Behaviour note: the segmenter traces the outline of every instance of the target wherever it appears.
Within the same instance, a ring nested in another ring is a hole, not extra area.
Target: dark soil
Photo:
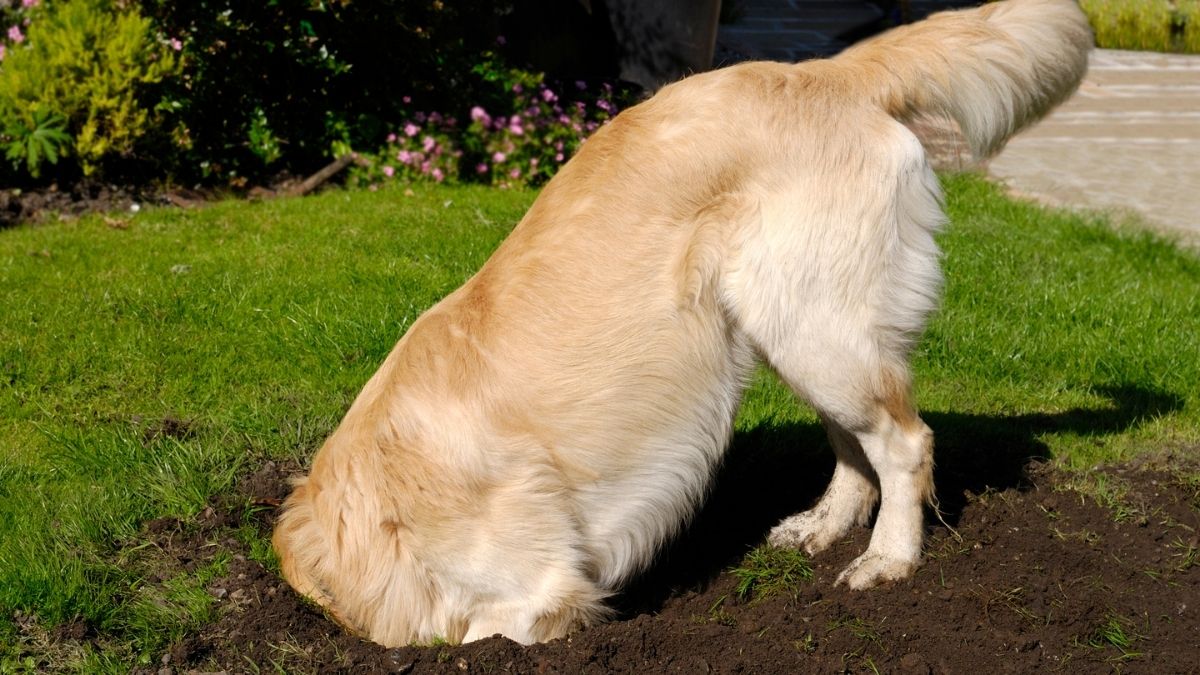
[[[787,594],[739,601],[729,570],[796,499],[813,500],[829,472],[827,461],[809,475],[799,497],[777,498],[783,474],[799,469],[800,461],[756,456],[746,450],[774,432],[741,435],[712,498],[691,529],[664,556],[664,561],[615,601],[624,618],[545,644],[525,647],[499,637],[465,645],[386,649],[348,634],[294,594],[276,573],[251,560],[243,545],[220,535],[248,519],[268,538],[275,508],[288,491],[287,478],[300,469],[268,462],[241,483],[238,496],[206,510],[195,522],[153,521],[146,534],[188,569],[213,555],[214,538],[237,552],[227,574],[209,587],[219,606],[218,621],[173,644],[155,666],[169,671],[251,671],[258,667],[296,672],[762,672],[1045,672],[1194,672],[1200,661],[1200,490],[1194,460],[1186,460],[1191,473],[1172,468],[1185,460],[1156,461],[1157,469],[1125,466],[1086,474],[1065,474],[1035,463],[991,488],[959,480],[954,468],[939,470],[939,487],[950,528],[931,524],[925,564],[912,581],[860,593],[832,585],[839,570],[868,545],[865,527],[814,561],[814,577]],[[806,428],[788,435],[818,433]]]
[[[115,228],[128,227],[127,216],[147,206],[171,206],[185,208],[202,206],[214,200],[232,196],[262,199],[283,195],[301,183],[299,177],[285,172],[272,177],[266,186],[238,187],[197,186],[193,189],[152,184],[111,184],[93,181],[83,181],[68,187],[55,185],[27,188],[0,188],[0,229],[23,224],[40,223],[56,220],[71,220],[87,214],[98,213],[104,214],[108,225]]]
[[[41,222],[52,219],[70,219],[87,213],[100,212],[111,214],[116,224],[120,214],[126,214],[145,205],[170,203],[162,191],[121,186],[92,183],[61,189],[57,186],[33,189],[0,189],[0,228],[24,223]]]

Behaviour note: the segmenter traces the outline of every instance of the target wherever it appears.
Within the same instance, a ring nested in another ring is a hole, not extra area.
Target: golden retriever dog
[[[686,78],[622,113],[593,136],[547,185],[512,233],[473,278],[417,319],[364,388],[286,502],[273,539],[286,579],[347,627],[385,646],[434,640],[469,641],[499,633],[523,643],[549,640],[608,616],[605,599],[648,563],[697,508],[730,440],[734,411],[756,363],[763,360],[822,418],[838,460],[831,483],[815,507],[778,523],[768,541],[818,554],[878,510],[869,546],[837,579],[856,590],[911,576],[921,560],[924,508],[932,497],[932,436],[911,402],[908,356],[939,296],[940,275],[934,235],[944,223],[939,185],[918,140],[901,122],[921,113],[956,119],[973,150],[984,156],[1071,94],[1085,72],[1092,33],[1072,0],[1009,0],[895,29],[832,58],[798,64],[748,63]]]

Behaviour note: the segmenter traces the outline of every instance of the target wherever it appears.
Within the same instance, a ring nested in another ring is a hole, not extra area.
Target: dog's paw
[[[854,590],[861,590],[874,587],[883,583],[903,580],[912,577],[920,561],[891,558],[867,552],[857,558],[840,573],[836,581],[837,585],[845,584]]]
[[[821,516],[815,509],[788,517],[770,531],[767,542],[773,546],[799,549],[810,555],[815,555],[824,551],[846,533],[837,528],[830,518]]]

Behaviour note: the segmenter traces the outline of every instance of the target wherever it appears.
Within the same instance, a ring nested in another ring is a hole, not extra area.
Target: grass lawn
[[[193,516],[240,475],[269,459],[307,459],[340,418],[359,389],[414,317],[473,273],[519,218],[535,194],[466,187],[418,187],[410,197],[398,191],[334,192],[304,199],[220,204],[197,211],[163,210],[0,231],[0,672],[41,667],[126,671],[213,615],[205,583],[222,572],[222,557],[200,568],[164,574],[138,532],[152,518]],[[964,455],[1010,447],[1079,468],[1200,444],[1200,259],[1146,234],[1115,234],[1105,222],[1010,201],[986,181],[965,177],[946,179],[951,226],[943,237],[947,283],[944,305],[915,354],[919,403],[938,436],[939,451]],[[750,391],[737,424],[744,447],[759,434],[815,421],[765,372]],[[81,622],[98,636],[91,648],[64,651],[52,637],[57,626]],[[267,543],[247,528],[256,557],[268,557]]]

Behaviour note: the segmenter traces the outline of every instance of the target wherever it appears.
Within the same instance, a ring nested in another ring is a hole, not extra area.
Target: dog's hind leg
[[[866,525],[879,496],[877,478],[856,437],[833,420],[825,418],[824,422],[830,442],[837,457],[837,463],[830,484],[819,501],[813,508],[787,518],[770,531],[768,540],[771,544],[783,547],[800,548],[810,555],[818,554],[843,537],[854,525]]]
[[[811,402],[826,421],[840,458],[833,482],[815,509],[786,520],[771,533],[772,543],[803,546],[813,552],[837,540],[856,522],[865,521],[877,493],[868,471],[876,475],[881,502],[868,550],[843,571],[837,581],[859,589],[911,576],[920,562],[923,533],[924,506],[932,497],[932,433],[912,408],[906,370],[894,365],[871,369],[848,365],[854,361],[842,361],[837,375],[823,374],[815,389],[811,370],[793,368],[786,357],[772,360],[778,371],[798,393]]]
[[[876,476],[881,501],[869,548],[840,575],[837,581],[858,589],[911,576],[920,562],[923,533],[924,504],[932,498],[932,433],[917,415],[911,403],[908,369],[894,361],[873,355],[856,355],[853,349],[839,348],[828,342],[768,353],[768,358],[786,382],[825,418],[840,459],[831,488],[813,510],[785,521],[771,533],[772,542],[804,546],[815,551],[841,537],[850,526],[865,519],[877,493],[869,472]],[[785,539],[794,532],[808,538],[802,541]]]
[[[856,589],[871,587],[881,582],[906,578],[914,572],[920,561],[923,532],[924,505],[932,499],[933,438],[931,430],[921,421],[912,405],[907,374],[899,375],[883,370],[883,388],[874,406],[874,419],[852,431],[878,476],[882,498],[868,550],[849,565],[838,577],[838,581]]]
[[[932,435],[912,407],[907,359],[912,341],[935,304],[940,277],[932,234],[941,221],[936,180],[925,165],[920,145],[900,137],[895,157],[883,166],[895,166],[895,181],[877,193],[862,189],[853,196],[805,189],[764,200],[761,223],[745,226],[724,277],[725,295],[731,315],[763,356],[798,396],[811,404],[824,421],[839,460],[830,487],[814,509],[785,520],[769,535],[772,542],[818,552],[843,536],[852,525],[866,521],[877,495],[882,499],[870,546],[838,579],[857,589],[909,576],[919,564],[923,531],[923,504],[931,498]],[[814,222],[811,212],[830,222]]]

